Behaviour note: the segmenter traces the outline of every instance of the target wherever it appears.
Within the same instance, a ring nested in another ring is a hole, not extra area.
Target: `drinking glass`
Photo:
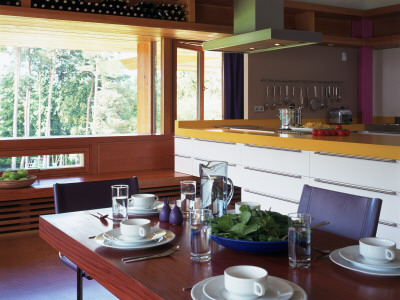
[[[211,260],[211,220],[213,217],[211,209],[194,209],[190,211],[190,234],[191,256],[191,260],[198,262],[207,262]]]
[[[297,268],[306,268],[310,267],[311,255],[311,231],[310,227],[311,221],[311,215],[302,213],[292,213],[288,215],[289,217],[288,241],[289,243],[289,266]]]
[[[195,204],[196,192],[196,181],[181,181],[180,183],[181,195],[181,210],[184,218],[189,218],[189,216],[190,210],[194,209]]]
[[[122,221],[128,218],[128,204],[129,186],[127,185],[113,185],[111,186],[112,192],[112,207],[113,219],[117,221]]]

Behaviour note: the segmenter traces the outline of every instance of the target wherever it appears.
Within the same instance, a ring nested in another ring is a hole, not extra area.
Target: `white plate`
[[[137,249],[142,249],[155,247],[166,244],[170,242],[175,238],[175,234],[168,230],[164,230],[166,231],[166,233],[163,238],[158,239],[156,242],[148,243],[137,243],[125,245],[122,245],[113,241],[110,241],[104,238],[102,233],[99,235],[95,237],[95,241],[102,246],[118,249],[132,250]]]
[[[236,213],[235,209],[231,209],[226,211],[228,212],[226,213],[232,214],[236,214]]]
[[[330,259],[335,263],[345,268],[355,271],[363,273],[372,275],[385,276],[400,276],[400,270],[399,268],[395,269],[382,269],[374,267],[372,268],[353,263],[348,260],[343,258],[340,254],[340,249],[336,249],[330,253]]]
[[[201,281],[194,286],[191,291],[191,295],[194,300],[209,300],[212,298],[210,298],[204,294],[203,289],[206,284],[210,281],[214,280],[215,278],[222,277],[223,279],[223,275],[219,275],[221,276],[217,276],[205,279]],[[307,300],[307,295],[303,289],[299,286],[289,281],[279,278],[271,276],[268,276],[278,279],[278,280],[287,284],[293,289],[293,294],[290,300]],[[260,299],[264,299],[260,297],[256,299]],[[224,298],[220,298],[218,299],[222,299]],[[223,282],[222,285],[223,287]]]
[[[128,208],[128,213],[131,214],[154,214],[159,213],[163,205],[163,202],[159,201],[156,201],[152,206],[152,207],[147,209],[143,208],[137,208],[130,204],[130,202],[129,201]]]
[[[203,287],[203,291],[205,295],[214,300],[220,299],[222,300],[226,300],[230,299],[235,300],[248,300],[257,298],[259,300],[267,300],[271,299],[282,300],[286,300],[290,299],[293,294],[293,289],[290,285],[283,281],[279,278],[271,276],[268,276],[268,282],[266,294],[262,296],[246,296],[236,295],[231,293],[225,289],[224,284],[224,275],[214,277],[214,278],[206,283]]]
[[[374,262],[365,258],[364,256],[359,253],[359,245],[353,245],[355,246],[351,246],[340,249],[339,253],[342,257],[351,262],[355,264],[361,265],[363,267],[375,268],[386,269],[393,269],[400,268],[400,252],[398,249],[396,252],[396,257],[393,261],[387,262],[381,263],[383,262]]]
[[[144,238],[132,237],[122,235],[119,228],[114,229],[103,233],[103,237],[106,239],[111,240],[121,245],[128,245],[142,243],[155,242],[161,238],[161,237],[165,236],[166,232],[164,229],[162,229],[151,227],[150,230],[149,234]]]

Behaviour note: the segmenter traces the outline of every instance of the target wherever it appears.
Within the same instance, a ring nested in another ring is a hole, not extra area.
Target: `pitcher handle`
[[[234,186],[232,180],[229,178],[226,179],[228,180],[231,187],[230,193],[229,194],[227,198],[227,201],[226,206],[229,205],[229,204],[232,199],[234,191]]]

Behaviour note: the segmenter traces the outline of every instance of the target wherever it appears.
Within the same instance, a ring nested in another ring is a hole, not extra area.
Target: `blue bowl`
[[[254,254],[262,254],[283,253],[288,251],[288,240],[282,241],[254,241],[238,240],[226,238],[214,235],[211,235],[212,239],[217,243],[223,246],[237,251]]]

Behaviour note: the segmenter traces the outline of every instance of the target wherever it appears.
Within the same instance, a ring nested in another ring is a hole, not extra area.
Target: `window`
[[[201,46],[179,42],[176,46],[177,61],[176,68],[176,86],[177,120],[215,120],[222,119],[222,53],[204,52]]]
[[[5,171],[9,169],[15,170],[20,169],[33,170],[50,169],[73,168],[80,168],[84,166],[84,153],[74,153],[70,154],[43,155],[31,156],[9,157],[0,157],[0,171]]]

